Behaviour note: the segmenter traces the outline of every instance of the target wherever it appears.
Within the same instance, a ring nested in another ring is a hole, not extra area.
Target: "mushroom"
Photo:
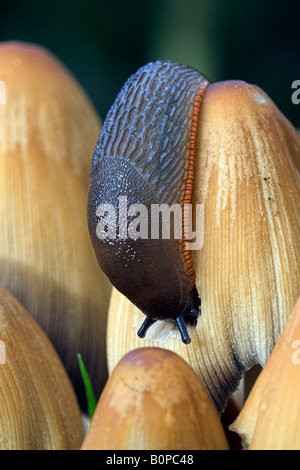
[[[218,410],[222,412],[228,399],[237,387],[244,373],[256,364],[264,366],[280,336],[299,293],[300,280],[300,136],[292,125],[283,115],[272,101],[259,87],[240,81],[226,81],[212,84],[207,87],[199,112],[195,158],[195,173],[193,185],[193,204],[204,204],[204,240],[202,248],[191,252],[196,278],[196,285],[201,301],[201,313],[195,327],[189,327],[190,345],[183,344],[174,323],[158,321],[148,330],[146,338],[140,339],[136,333],[144,318],[144,314],[124,296],[114,288],[112,292],[108,319],[107,340],[108,365],[110,373],[122,356],[132,349],[153,346],[167,348],[177,353],[191,365],[213,398]]]
[[[83,432],[80,411],[74,390],[64,367],[53,346],[41,328],[15,297],[6,289],[0,285],[0,379],[1,389],[0,412],[0,449],[5,450],[75,450],[80,448],[83,438]]]
[[[265,366],[259,375],[246,401],[236,420],[231,424],[230,429],[238,433],[243,439],[244,448],[251,450],[300,450],[300,444],[300,317],[300,296],[294,307],[286,325],[273,351]]]
[[[17,297],[50,338],[64,363],[83,405],[85,400],[76,354],[81,354],[91,375],[95,392],[99,394],[107,378],[105,355],[106,318],[110,292],[110,284],[98,267],[90,241],[86,221],[86,206],[91,158],[101,126],[100,119],[85,92],[60,61],[44,48],[31,44],[15,42],[5,42],[0,45],[0,79],[5,85],[5,104],[0,104],[0,261],[1,265],[0,282]]]
[[[211,399],[200,381],[190,366],[174,352],[159,348],[139,348],[128,353],[119,361],[111,375],[102,393],[82,446],[82,450],[228,450],[228,443],[217,411]]]

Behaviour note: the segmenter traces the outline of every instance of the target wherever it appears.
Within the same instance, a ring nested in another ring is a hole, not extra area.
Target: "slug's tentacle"
[[[88,222],[90,235],[99,264],[114,286],[134,303],[147,317],[138,334],[144,336],[147,330],[155,320],[174,320],[178,327],[185,344],[190,340],[185,324],[195,325],[200,309],[200,301],[195,285],[195,275],[186,238],[187,219],[182,207],[192,203],[196,135],[200,105],[209,82],[193,68],[167,61],[159,61],[145,65],[129,78],[118,95],[106,118],[96,146],[91,168],[88,204]],[[126,210],[128,214],[132,204],[143,205],[150,215],[153,205],[178,206],[182,209],[182,237],[177,238],[174,234],[174,221],[170,221],[170,235],[168,239],[161,237],[152,237],[153,225],[151,215],[145,222],[146,234],[135,239],[124,237],[128,224],[135,218],[133,213],[120,226],[119,217],[122,211],[117,207],[120,196],[126,199]],[[98,207],[103,204],[114,205],[118,232],[114,238],[100,239],[97,235],[97,225],[101,223]]]
[[[154,319],[152,319],[146,316],[146,318],[137,333],[140,338],[144,338],[146,334],[147,331],[151,325],[157,321]]]
[[[180,315],[176,317],[176,323],[180,332],[183,343],[188,344],[191,342],[191,339],[187,331],[184,319],[182,314],[180,314]]]
[[[191,341],[191,339],[187,331],[187,330],[184,319],[182,314],[181,314],[177,317],[176,317],[175,321],[178,327],[182,340],[185,344],[189,344]],[[148,330],[157,320],[152,319],[148,317],[147,316],[137,333],[140,338],[144,338],[145,337]],[[193,315],[196,316],[198,315],[198,312],[194,309]]]

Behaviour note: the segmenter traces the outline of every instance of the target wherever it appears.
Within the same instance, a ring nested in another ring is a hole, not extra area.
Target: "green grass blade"
[[[85,389],[85,390],[87,401],[88,412],[90,419],[92,419],[97,403],[94,393],[92,385],[87,371],[81,356],[82,355],[78,353],[77,355],[81,374]]]

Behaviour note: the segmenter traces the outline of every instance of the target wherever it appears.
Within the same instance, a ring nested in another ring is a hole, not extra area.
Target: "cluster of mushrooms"
[[[0,449],[167,450],[230,450],[237,444],[233,436],[240,436],[242,449],[300,449],[300,135],[261,89],[241,81],[227,81],[213,84],[208,87],[200,109],[193,202],[204,204],[205,233],[203,248],[192,253],[197,289],[201,294],[201,316],[191,332],[191,343],[186,345],[181,342],[179,333],[171,323],[156,322],[143,340],[135,333],[145,317],[132,303],[112,286],[98,266],[87,229],[86,208],[91,160],[101,127],[101,121],[88,97],[66,68],[50,53],[39,46],[8,41],[0,45],[0,320]],[[77,357],[82,356],[92,381],[98,405],[86,431],[83,426],[86,399]],[[262,368],[246,398],[235,404],[234,394],[246,373],[257,364]]]

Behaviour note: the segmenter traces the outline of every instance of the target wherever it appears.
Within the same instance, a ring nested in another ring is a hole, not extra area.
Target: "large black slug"
[[[99,265],[115,287],[129,299],[147,316],[137,334],[143,338],[148,328],[157,320],[171,320],[176,322],[184,344],[191,341],[185,324],[195,325],[200,309],[200,301],[195,285],[195,275],[187,243],[186,231],[187,217],[185,212],[181,220],[177,209],[191,203],[194,169],[194,158],[198,117],[201,102],[209,81],[193,68],[166,61],[158,61],[145,65],[129,78],[118,95],[106,118],[96,146],[91,168],[88,201],[88,220],[89,232]],[[158,208],[167,210],[163,214],[168,215],[168,209],[174,209],[169,219],[159,213]],[[179,236],[174,233],[179,219],[183,233]],[[169,222],[169,232],[160,226]]]

